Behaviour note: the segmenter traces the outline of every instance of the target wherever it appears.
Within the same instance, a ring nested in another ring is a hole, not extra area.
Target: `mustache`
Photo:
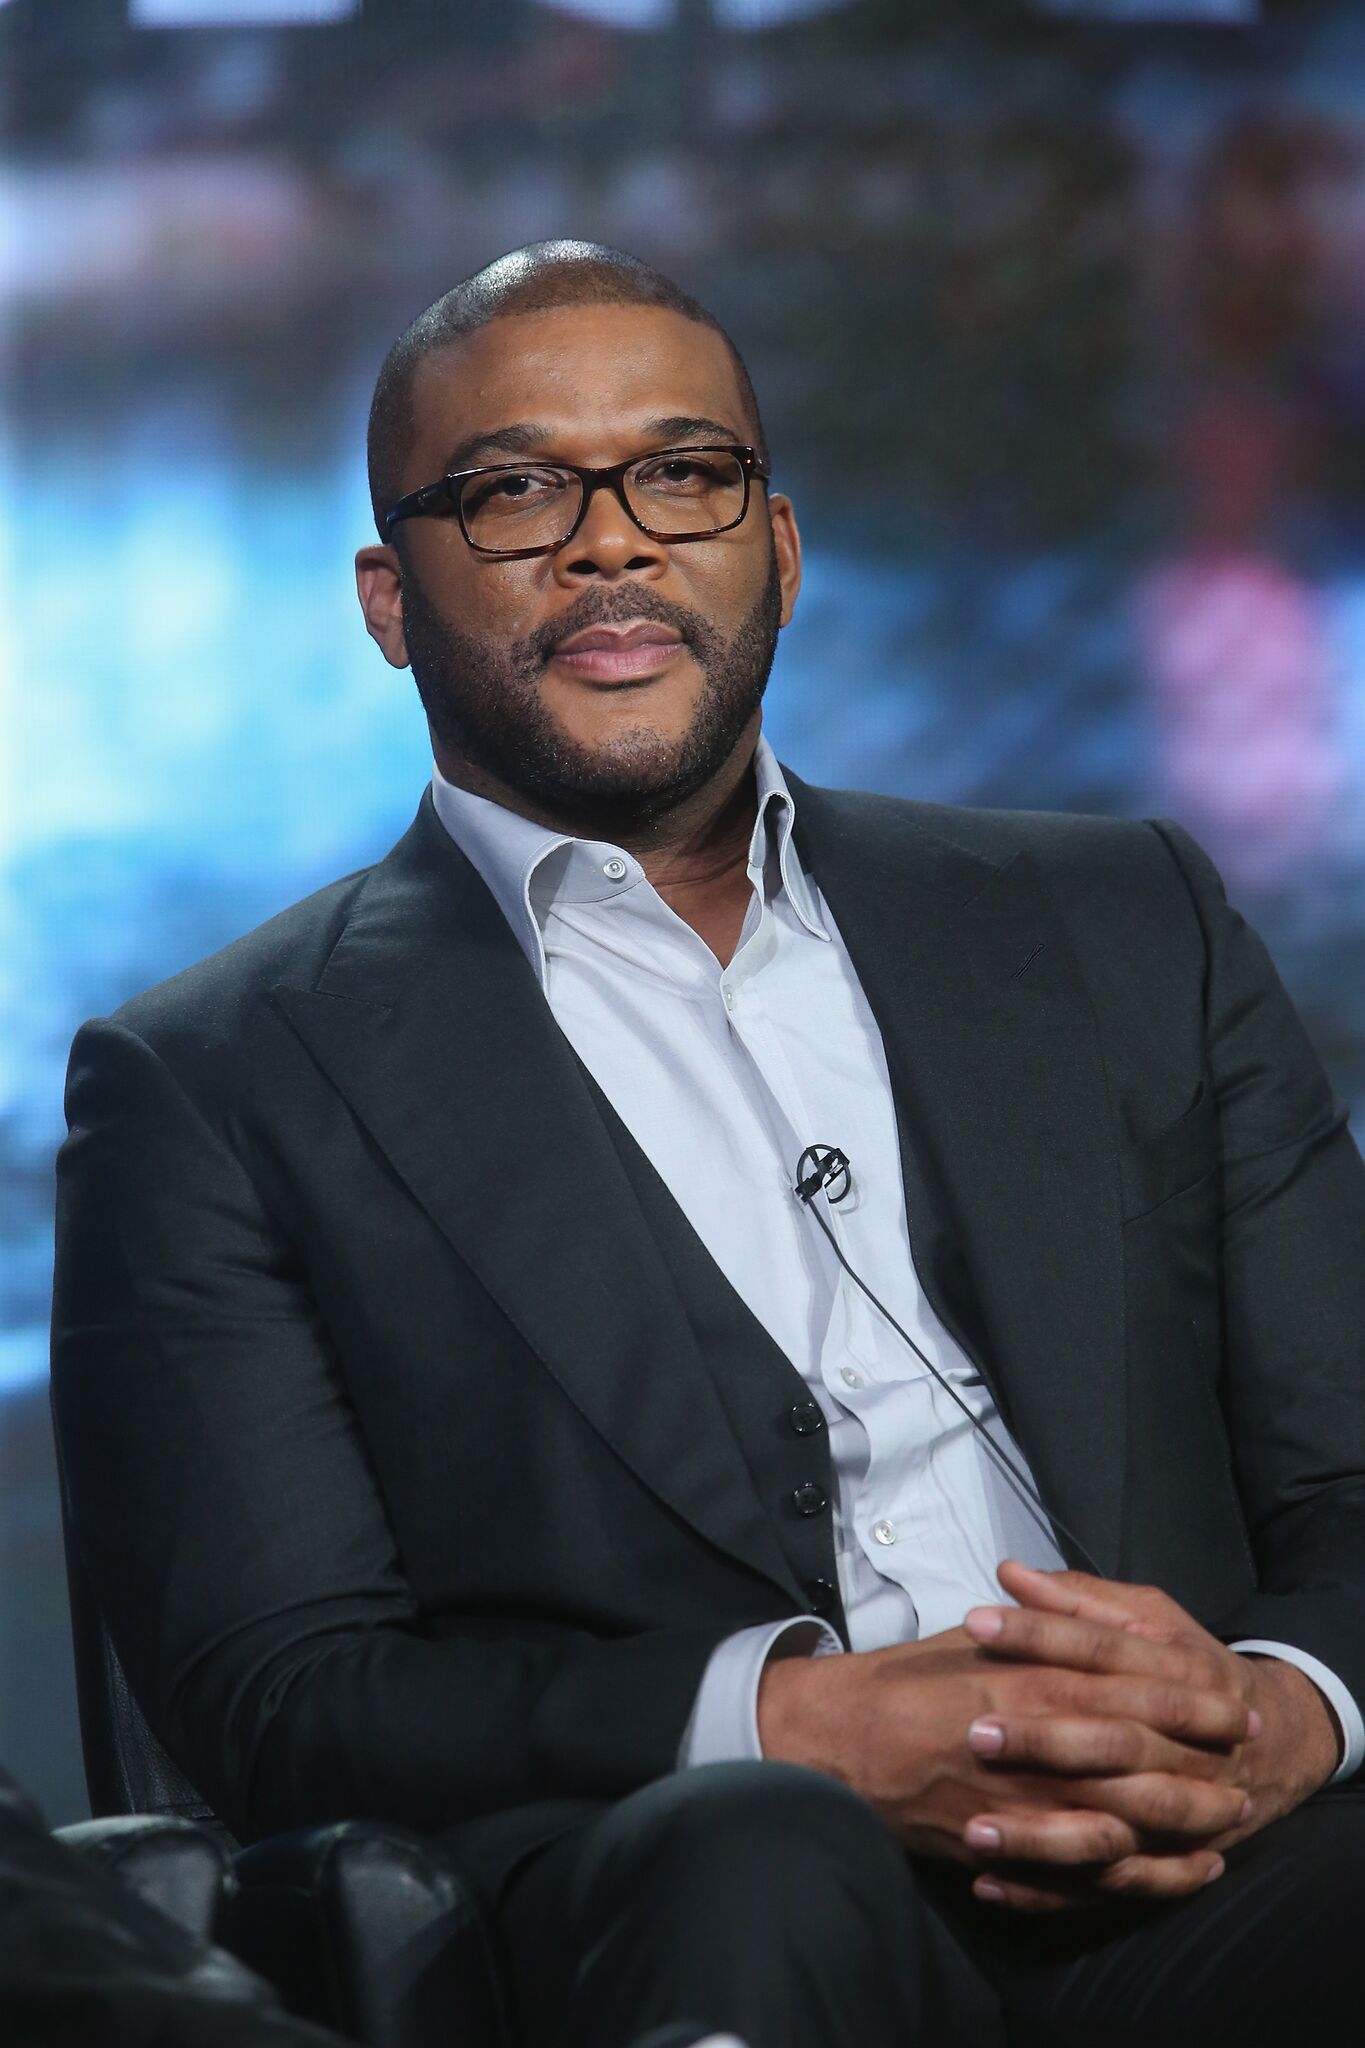
[[[718,639],[715,629],[693,610],[664,598],[647,586],[638,584],[623,588],[588,590],[564,611],[535,630],[523,643],[529,654],[543,664],[550,659],[559,643],[571,635],[598,625],[613,625],[640,619],[671,626],[686,643],[703,652],[715,647]]]

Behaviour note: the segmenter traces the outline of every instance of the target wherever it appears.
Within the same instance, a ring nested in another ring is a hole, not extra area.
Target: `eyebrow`
[[[476,466],[480,457],[501,454],[544,456],[544,450],[554,444],[554,430],[541,423],[521,421],[477,432],[461,440],[448,454],[443,472],[447,475],[467,467]],[[744,445],[742,438],[729,423],[704,416],[672,415],[644,421],[640,430],[642,439],[662,447],[707,436],[736,445]]]

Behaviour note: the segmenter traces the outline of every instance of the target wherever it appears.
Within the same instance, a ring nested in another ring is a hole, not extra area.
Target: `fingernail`
[[[1006,1895],[1002,1885],[990,1878],[978,1877],[973,1884],[974,1895],[983,1900],[994,1902],[1003,1901]]]
[[[1256,1737],[1261,1731],[1263,1723],[1262,1718],[1258,1711],[1253,1708],[1249,1710],[1247,1735],[1249,1739]]]
[[[990,1609],[979,1609],[971,1611],[966,1617],[965,1626],[972,1635],[985,1638],[994,1638],[1000,1634],[1004,1625],[1004,1618],[998,1611]]]
[[[1002,1840],[1001,1832],[999,1828],[985,1821],[973,1820],[967,1824],[963,1836],[970,1847],[994,1851],[1000,1848]]]
[[[1252,1801],[1249,1794],[1244,1794],[1239,1820],[1245,1821],[1251,1817],[1252,1809]]]
[[[969,1726],[968,1735],[969,1746],[978,1754],[986,1755],[997,1754],[1004,1749],[1005,1733],[1001,1724],[987,1720],[976,1720]]]
[[[1218,1857],[1209,1871],[1204,1882],[1209,1884],[1224,1875],[1225,1865],[1223,1858]]]

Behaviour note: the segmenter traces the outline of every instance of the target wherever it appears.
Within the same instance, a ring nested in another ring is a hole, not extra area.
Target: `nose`
[[[595,487],[574,537],[551,558],[556,579],[568,585],[596,576],[611,579],[630,572],[644,577],[663,575],[669,560],[667,544],[651,538],[634,522],[617,493],[606,485]]]

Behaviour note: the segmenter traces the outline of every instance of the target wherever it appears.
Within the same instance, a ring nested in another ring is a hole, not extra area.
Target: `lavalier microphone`
[[[847,1154],[839,1146],[812,1143],[799,1155],[793,1192],[806,1207],[826,1237],[841,1268],[960,1409],[997,1462],[1047,1524],[1067,1538],[1092,1575],[1102,1578],[1106,1575],[1081,1542],[1057,1514],[1048,1509],[1027,1474],[995,1441],[949,1380],[894,1317],[848,1261],[814,1198],[823,1191],[832,1205],[843,1201],[851,1189],[851,1165]]]

